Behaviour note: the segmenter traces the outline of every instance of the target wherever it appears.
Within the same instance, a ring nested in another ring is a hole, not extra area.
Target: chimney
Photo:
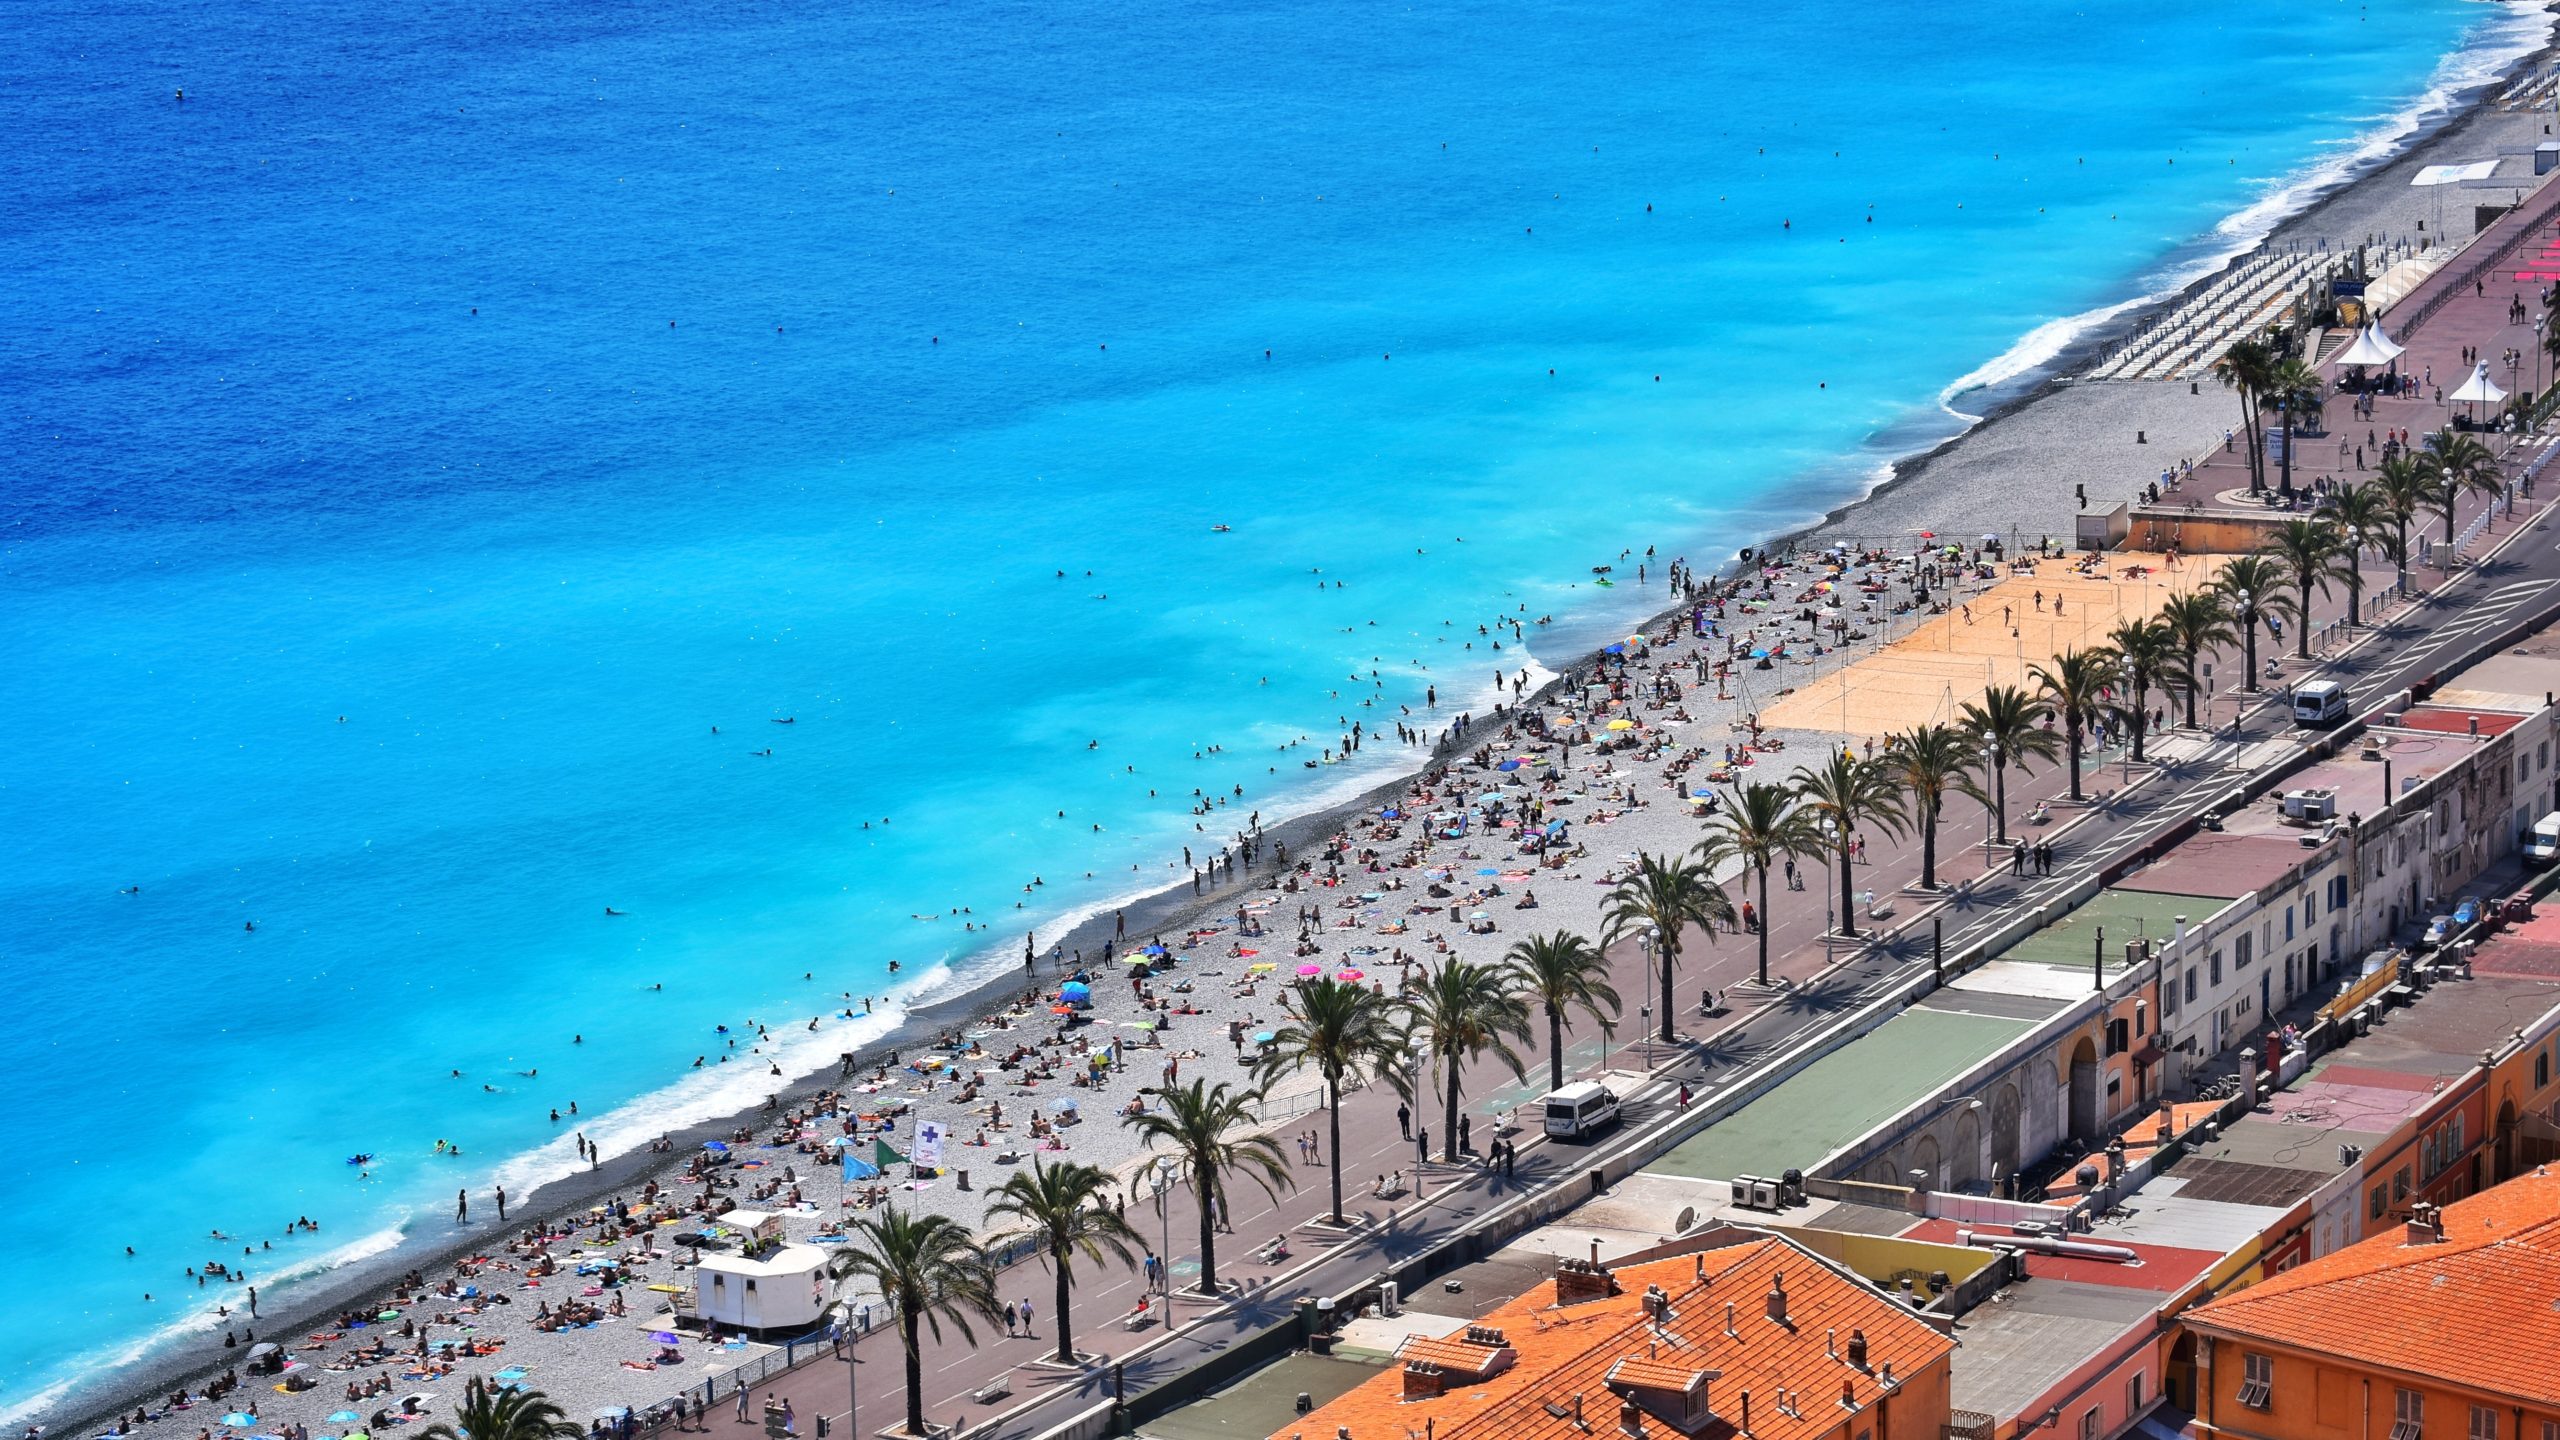
[[[1847,1347],[1847,1362],[1853,1368],[1863,1371],[1868,1368],[1868,1341],[1862,1328],[1852,1328]]]
[[[1826,1355],[1830,1358],[1837,1359],[1839,1355],[1836,1343],[1836,1328],[1826,1327],[1825,1333]]]
[[[1644,1413],[1633,1400],[1624,1400],[1621,1405],[1619,1413],[1619,1430],[1628,1437],[1642,1437],[1645,1433],[1642,1421]]]
[[[1855,1397],[1854,1382],[1845,1379],[1842,1383],[1842,1391],[1840,1401],[1842,1408],[1853,1411],[1859,1407]]]
[[[2440,1221],[2432,1204],[2422,1202],[2413,1206],[2406,1226],[2405,1245],[2419,1245],[2441,1243],[2444,1238]]]
[[[1728,1337],[1739,1338],[1735,1322],[1736,1318],[1734,1302],[1728,1301],[1725,1305],[1725,1319],[1724,1332]]]
[[[1571,1395],[1572,1423],[1579,1428],[1583,1423],[1583,1396],[1581,1392],[1576,1392]]]
[[[1788,1298],[1783,1288],[1783,1271],[1773,1273],[1772,1286],[1766,1298],[1767,1315],[1770,1320],[1782,1326],[1789,1326],[1788,1309]]]
[[[1897,1384],[1890,1361],[1883,1363],[1880,1373],[1880,1383],[1888,1388]]]
[[[1751,1435],[1751,1392],[1747,1389],[1740,1391],[1740,1411],[1738,1429],[1740,1435],[1747,1436]]]

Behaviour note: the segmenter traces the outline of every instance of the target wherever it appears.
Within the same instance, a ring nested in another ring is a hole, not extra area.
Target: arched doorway
[[[2015,1083],[2003,1082],[1993,1093],[1991,1109],[1991,1136],[1993,1179],[1998,1180],[2016,1175],[2020,1166],[2021,1098]]]
[[[2515,1152],[2519,1113],[2511,1095],[2502,1104],[2497,1117],[2494,1133],[2494,1164],[2493,1183],[2500,1183],[2514,1176],[2518,1169]]]
[[[1954,1143],[1948,1159],[1949,1175],[1945,1188],[1952,1190],[1967,1190],[1980,1185],[1985,1178],[1981,1172],[1983,1141],[1982,1123],[1976,1109],[1969,1105],[1958,1115],[1954,1129]]]
[[[1948,1188],[1948,1179],[1943,1170],[1943,1158],[1940,1145],[1936,1137],[1923,1135],[1913,1147],[1911,1164],[1914,1171],[1924,1172],[1927,1178],[1919,1183],[1929,1190],[1943,1190]]]
[[[2099,1129],[2099,1067],[2095,1044],[2084,1034],[2071,1051],[2068,1082],[2068,1134],[2075,1140],[2095,1139]]]

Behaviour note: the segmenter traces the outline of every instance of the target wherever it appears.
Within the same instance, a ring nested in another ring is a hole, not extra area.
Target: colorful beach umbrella
[[[1321,966],[1310,963],[1297,966],[1296,974],[1302,977],[1315,977],[1322,973]]]
[[[251,1427],[258,1423],[256,1418],[244,1412],[232,1412],[221,1417],[221,1423],[226,1426],[241,1428]]]
[[[1336,978],[1343,981],[1356,982],[1365,978],[1365,971],[1355,968],[1350,968],[1337,972]]]

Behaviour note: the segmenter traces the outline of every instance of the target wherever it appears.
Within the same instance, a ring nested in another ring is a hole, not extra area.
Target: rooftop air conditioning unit
[[[1385,1281],[1380,1285],[1379,1312],[1382,1316],[1392,1317],[1400,1314],[1400,1288],[1396,1281]]]
[[[1752,1183],[1753,1204],[1757,1208],[1768,1210],[1781,1209],[1777,1182],[1765,1179],[1754,1179]]]

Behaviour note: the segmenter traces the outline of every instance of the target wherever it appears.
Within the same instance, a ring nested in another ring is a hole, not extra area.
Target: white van
[[[1619,1096],[1596,1082],[1584,1081],[1570,1084],[1546,1096],[1543,1101],[1545,1134],[1553,1140],[1580,1141],[1598,1133],[1618,1117],[1620,1106]]]
[[[2526,837],[2523,848],[2524,861],[2530,866],[2538,868],[2550,866],[2556,859],[2560,859],[2560,811],[2546,815],[2536,822]]]
[[[2307,682],[2293,691],[2293,716],[2295,725],[2312,728],[2328,728],[2344,722],[2348,717],[2348,698],[2346,688],[2340,682],[2323,680]]]

